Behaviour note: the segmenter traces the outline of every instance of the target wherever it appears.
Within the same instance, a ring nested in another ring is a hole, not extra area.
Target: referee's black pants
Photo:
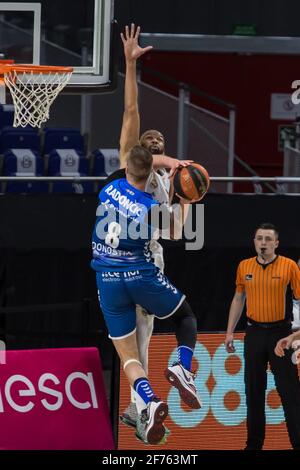
[[[274,377],[277,390],[281,398],[290,441],[294,449],[300,450],[300,384],[297,370],[297,366],[292,363],[291,357],[293,350],[285,350],[285,356],[281,358],[275,355],[274,349],[278,340],[292,333],[289,325],[268,329],[255,325],[247,326],[244,345],[245,371],[245,384],[247,411],[247,438],[246,449],[250,449],[257,450],[262,449],[265,436],[265,393],[267,385],[267,369],[269,361]]]

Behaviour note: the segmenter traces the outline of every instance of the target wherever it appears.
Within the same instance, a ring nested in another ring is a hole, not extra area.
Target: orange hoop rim
[[[4,64],[0,62],[0,75],[4,75],[12,71],[18,73],[16,74],[23,73],[44,74],[59,73],[63,74],[64,73],[73,73],[73,67],[63,66],[50,66],[42,65],[22,64],[6,63]]]

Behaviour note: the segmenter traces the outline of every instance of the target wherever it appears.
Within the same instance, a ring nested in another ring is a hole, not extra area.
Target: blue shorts
[[[140,305],[161,320],[170,316],[174,313],[184,300],[185,296],[174,286],[162,272],[156,269],[119,272],[98,271],[96,275],[100,306],[109,332],[109,336],[113,339],[121,339],[133,333],[136,327],[136,304]]]

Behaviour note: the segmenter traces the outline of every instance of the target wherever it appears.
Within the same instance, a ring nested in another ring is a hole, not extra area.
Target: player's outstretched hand
[[[123,44],[124,48],[124,52],[126,60],[131,61],[135,61],[144,54],[153,48],[152,46],[148,46],[144,48],[141,48],[138,43],[138,40],[140,32],[140,28],[139,26],[136,28],[134,23],[132,23],[130,28],[126,25],[124,33],[121,33],[121,37]]]
[[[180,168],[185,167],[189,165],[195,161],[191,160],[181,160],[173,158],[172,165],[170,168],[170,174],[169,176],[170,178],[174,176],[175,172]]]

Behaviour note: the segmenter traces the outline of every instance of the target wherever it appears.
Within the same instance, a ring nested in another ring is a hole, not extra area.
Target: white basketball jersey
[[[169,205],[169,198],[170,182],[168,173],[164,170],[159,170],[159,174],[157,171],[153,171],[150,175],[146,184],[145,191],[151,194],[154,199],[161,203]],[[164,270],[163,247],[155,240],[151,240],[150,244],[150,248],[155,265],[162,271]]]
[[[300,301],[293,299],[293,317],[292,328],[296,330],[300,328],[300,307],[299,303]]]
[[[169,198],[170,182],[168,173],[164,170],[160,170],[158,171],[153,171],[150,175],[146,184],[145,191],[151,194],[155,200],[156,200],[160,203],[169,204]]]

